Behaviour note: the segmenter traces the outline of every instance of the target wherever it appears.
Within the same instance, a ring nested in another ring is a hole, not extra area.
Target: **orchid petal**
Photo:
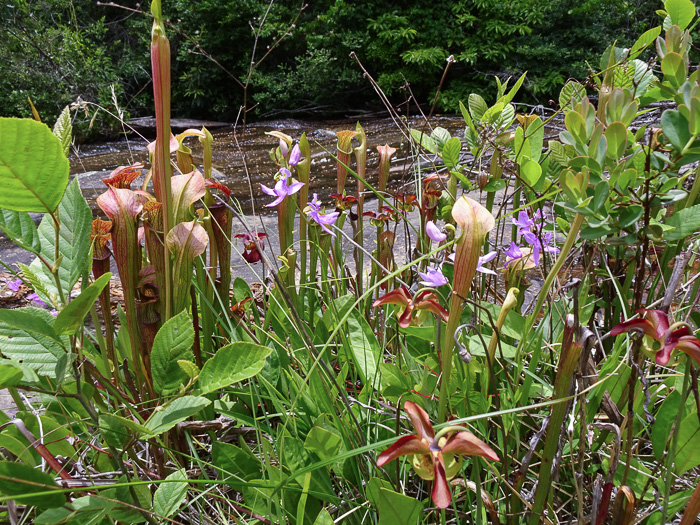
[[[260,183],[261,189],[265,194],[275,197],[277,196],[277,195],[273,189],[266,186]]]
[[[446,476],[443,458],[439,453],[434,463],[434,476],[433,487],[431,497],[434,504],[439,508],[448,508],[451,502],[451,490]]]
[[[669,322],[667,314],[661,310],[649,309],[640,309],[636,312],[643,315],[647,319],[648,319],[656,330],[656,336],[651,336],[657,339],[661,339],[669,328]]]
[[[372,305],[373,308],[384,304],[397,304],[405,307],[408,306],[411,301],[410,294],[405,286],[402,286],[388,293],[374,301]]]
[[[685,353],[694,360],[700,367],[700,341],[694,336],[682,336],[679,340],[676,346],[677,349]]]
[[[430,239],[436,242],[441,242],[447,239],[447,235],[441,232],[437,226],[435,225],[433,221],[428,221],[426,225],[426,233]]]
[[[639,329],[643,331],[645,335],[647,335],[655,339],[658,339],[657,331],[651,322],[647,319],[639,318],[635,318],[619,324],[612,328],[610,333],[613,337],[623,333],[629,332],[630,330]]]

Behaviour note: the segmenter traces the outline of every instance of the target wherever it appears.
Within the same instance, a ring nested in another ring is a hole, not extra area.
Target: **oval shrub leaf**
[[[222,348],[208,361],[204,365],[200,373],[196,384],[199,394],[206,394],[231,385],[254,376],[262,369],[266,359],[272,352],[271,348],[247,342],[235,342]]]

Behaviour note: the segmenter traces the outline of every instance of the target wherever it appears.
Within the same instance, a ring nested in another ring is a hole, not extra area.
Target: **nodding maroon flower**
[[[357,198],[353,196],[342,194],[334,193],[329,196],[334,199],[336,204],[336,210],[341,211],[350,210],[355,203],[357,202]]]
[[[428,220],[434,220],[435,216],[435,212],[444,187],[445,187],[445,181],[449,176],[435,174],[425,178],[423,182],[422,200],[420,209],[421,213],[426,216]]]
[[[667,314],[661,310],[649,309],[640,309],[636,311],[641,317],[618,324],[610,332],[611,336],[616,336],[634,329],[639,329],[648,337],[656,342],[656,348],[651,348],[647,345],[642,346],[648,354],[654,357],[657,364],[663,366],[667,365],[670,360],[672,352],[677,349],[685,353],[693,359],[700,365],[700,340],[694,336],[689,325],[683,322],[670,324]]]
[[[137,163],[130,166],[120,166],[110,173],[110,177],[102,180],[103,183],[109,187],[125,189],[131,189],[131,184],[141,173],[141,169],[143,169],[144,165],[143,163]]]
[[[386,304],[395,304],[401,306],[401,312],[398,319],[399,326],[403,328],[409,327],[413,319],[413,314],[414,310],[431,312],[436,315],[447,321],[449,317],[447,310],[439,304],[437,295],[432,290],[423,290],[419,292],[413,298],[407,287],[401,286],[374,301],[372,307],[376,307]]]
[[[259,246],[261,250],[264,250],[264,246],[263,239],[269,236],[264,233],[253,232],[252,234],[244,233],[235,235],[235,238],[243,239],[244,251],[242,255],[247,262],[253,264],[259,262],[262,257],[258,247]]]
[[[395,195],[396,207],[404,212],[411,212],[417,205],[417,198],[415,194],[408,194],[397,192]]]
[[[245,318],[246,314],[246,303],[252,300],[252,297],[247,297],[241,301],[234,303],[230,308],[231,314],[240,319]]]
[[[216,189],[221,190],[225,197],[225,201],[228,201],[232,192],[232,190],[226,186],[219,182],[213,179],[205,179],[204,182],[205,187],[212,189]]]
[[[461,469],[463,455],[483,457],[495,461],[499,461],[498,455],[485,443],[462,426],[452,425],[443,428],[436,434],[427,414],[421,407],[410,401],[405,401],[404,408],[410,418],[416,434],[401,437],[390,447],[382,452],[377,459],[377,466],[381,467],[390,461],[402,456],[411,456],[411,464],[416,473],[423,479],[433,481],[431,498],[438,508],[447,508],[451,501],[451,493],[448,481],[454,477]]]

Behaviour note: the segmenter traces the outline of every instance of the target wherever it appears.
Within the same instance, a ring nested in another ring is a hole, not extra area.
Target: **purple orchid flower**
[[[419,272],[417,273],[423,280],[419,283],[425,286],[433,287],[437,288],[444,285],[448,283],[448,281],[439,268],[427,267],[427,273]]]
[[[477,266],[476,271],[487,274],[496,275],[498,274],[494,271],[483,266],[483,265],[493,260],[497,255],[497,251],[492,251],[479,258]]]
[[[336,236],[334,232],[328,228],[335,223],[340,213],[336,211],[334,212],[324,214],[320,212],[320,201],[319,201],[316,193],[314,193],[311,201],[307,203],[309,210],[309,216],[318,224],[319,224],[324,231],[334,237]]]
[[[447,238],[446,234],[442,233],[433,221],[428,221],[426,225],[426,232],[429,238],[434,241],[439,243],[443,241]]]
[[[289,151],[289,147],[287,142],[283,139],[279,139],[279,144],[280,152],[283,158],[286,158]]]
[[[262,184],[261,183],[261,188],[264,193],[277,198],[273,201],[265,206],[267,207],[273,207],[281,203],[284,199],[284,198],[297,192],[303,187],[304,183],[299,182],[288,184],[288,181],[291,176],[290,171],[285,168],[281,168],[280,172],[282,176],[275,185],[274,189],[272,189]]]
[[[20,286],[24,283],[23,282],[20,278],[17,279],[13,281],[9,281],[6,283],[8,288],[12,291],[16,292],[19,291]]]
[[[518,245],[511,241],[510,248],[504,251],[504,252],[507,257],[506,263],[504,264],[504,268],[507,268],[510,263],[518,259],[522,258],[524,254],[521,250],[521,246]]]
[[[301,153],[299,145],[298,144],[294,146],[292,150],[288,161],[290,166],[296,166],[299,162],[301,159]]]
[[[530,233],[530,228],[535,224],[533,219],[530,218],[526,210],[521,210],[518,215],[517,219],[513,220],[513,224],[518,227],[518,235],[523,235],[525,232]]]
[[[26,299],[31,301],[35,303],[36,305],[46,307],[47,305],[44,301],[40,299],[38,295],[34,292],[26,296]]]

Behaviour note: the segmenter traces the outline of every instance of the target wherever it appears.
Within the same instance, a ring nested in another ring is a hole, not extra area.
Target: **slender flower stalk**
[[[151,11],[154,17],[152,30],[151,51],[151,59],[156,119],[156,146],[153,158],[153,182],[156,199],[162,204],[163,230],[165,236],[173,226],[170,183],[171,172],[169,143],[170,139],[170,103],[171,99],[170,66],[170,45],[165,33],[165,28],[161,11],[161,0],[152,0]],[[165,302],[162,309],[163,320],[167,321],[171,315],[171,271],[170,264],[165,264]],[[163,245],[164,259],[168,259],[165,245]]]
[[[358,121],[356,128],[360,141],[360,145],[354,150],[356,162],[357,180],[357,218],[355,226],[355,233],[354,238],[357,246],[354,251],[355,264],[357,272],[356,277],[356,294],[359,298],[363,293],[364,253],[364,221],[363,217],[364,207],[364,180],[366,180],[367,140],[365,131]]]
[[[460,322],[465,300],[469,294],[472,281],[477,269],[480,254],[486,235],[495,225],[495,220],[491,213],[479,203],[463,195],[456,201],[452,211],[453,220],[461,227],[461,234],[456,243],[455,267],[449,318],[445,334],[441,371],[440,396],[438,408],[438,418],[440,422],[444,422],[446,416],[454,346],[454,334]]]

